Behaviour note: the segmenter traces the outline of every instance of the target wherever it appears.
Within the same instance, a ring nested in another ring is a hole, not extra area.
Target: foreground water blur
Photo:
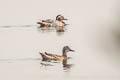
[[[32,79],[38,80],[42,79],[43,80],[60,80],[64,79],[75,80],[120,80],[120,26],[119,21],[120,23],[120,17],[119,0],[88,0],[82,1],[84,0],[68,1],[61,1],[62,6],[58,6],[58,1],[56,0],[52,3],[48,0],[43,1],[39,0],[34,1],[34,0],[29,1],[29,5],[27,0],[17,1],[13,0],[9,1],[5,0],[0,3],[1,14],[0,17],[1,24],[0,22],[0,70],[1,80],[34,80]],[[55,18],[54,17],[59,14],[62,14],[69,19],[67,22],[70,25],[66,26],[66,31],[61,33],[57,33],[54,29],[50,30],[41,30],[36,23],[39,19]],[[67,45],[76,51],[73,53],[70,52],[68,56],[71,58],[66,61],[62,62],[47,62],[41,61],[41,57],[38,52],[48,52],[55,53],[61,55],[63,46]],[[46,6],[43,4],[48,4]],[[44,10],[43,7],[44,6]]]

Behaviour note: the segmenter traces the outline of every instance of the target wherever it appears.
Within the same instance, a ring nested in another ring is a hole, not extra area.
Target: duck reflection
[[[69,64],[67,63],[67,59],[62,61],[63,69],[63,70],[67,71],[71,69],[73,66],[73,64]]]
[[[59,36],[64,35],[65,31],[66,30],[61,30],[57,31],[56,28],[52,27],[43,27],[41,28],[39,27],[37,28],[38,32],[43,33],[47,33],[56,32],[56,35]]]
[[[42,65],[40,66],[46,66],[44,67],[49,66],[54,66],[52,64],[46,63],[41,63],[43,62],[39,63]]]
[[[64,60],[63,59],[62,64],[63,69],[66,73],[67,71],[68,73],[73,66],[73,64],[68,64],[68,59]],[[40,67],[45,67],[45,69],[48,67],[56,66],[54,65],[61,62],[55,62],[49,61],[45,61],[40,63]]]
[[[57,32],[55,33],[59,36],[64,35],[64,32]]]
[[[55,31],[53,28],[47,28],[45,27],[41,28],[39,27],[37,28],[38,32],[45,33],[49,33]]]

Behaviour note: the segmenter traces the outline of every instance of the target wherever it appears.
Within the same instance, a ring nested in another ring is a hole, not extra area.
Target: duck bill
[[[65,18],[64,20],[69,20]]]
[[[70,51],[75,52],[75,51],[71,49]]]

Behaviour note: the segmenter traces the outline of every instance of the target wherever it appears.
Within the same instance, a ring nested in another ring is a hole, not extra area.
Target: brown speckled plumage
[[[63,48],[63,54],[61,55],[53,54],[45,52],[46,53],[40,53],[42,57],[43,62],[44,61],[49,60],[57,60],[55,61],[60,60],[66,60],[67,58],[67,52],[71,51],[75,51],[71,49],[67,46],[66,46],[64,47]]]

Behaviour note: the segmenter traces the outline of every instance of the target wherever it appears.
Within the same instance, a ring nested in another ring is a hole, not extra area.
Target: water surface
[[[25,0],[18,1],[14,0],[9,1],[3,0],[0,4],[1,13],[0,18],[1,23],[0,24],[0,75],[1,75],[0,79],[3,80],[41,80],[39,79],[46,80],[56,80],[56,79],[60,80],[64,79],[75,80],[119,80],[120,78],[120,30],[119,17],[120,19],[119,12],[119,0],[99,0],[101,1],[95,0],[78,0],[64,1],[64,3],[60,2],[63,6],[58,6],[58,1],[56,0],[52,3],[48,0],[40,1],[42,0],[33,0],[29,1]],[[41,30],[36,23],[38,21],[41,19],[52,18],[54,19],[57,14],[62,14],[69,19],[67,22],[70,25],[66,26],[66,31],[62,33],[58,33],[54,30]],[[68,56],[71,57],[67,62],[45,62],[41,61],[41,57],[38,52],[52,52],[61,55],[63,46],[67,45],[76,51],[68,53]]]

